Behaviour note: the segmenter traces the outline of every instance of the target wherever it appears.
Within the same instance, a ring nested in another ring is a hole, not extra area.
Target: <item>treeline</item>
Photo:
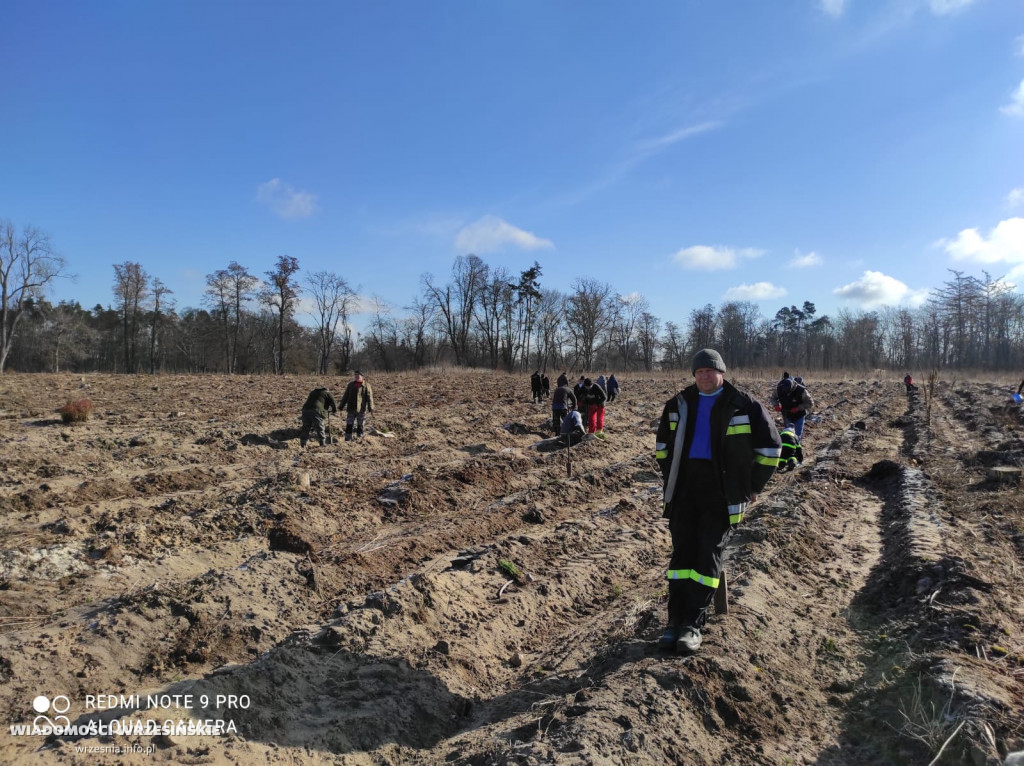
[[[235,261],[207,275],[203,306],[178,309],[167,286],[134,261],[114,265],[113,304],[85,309],[75,302],[48,303],[41,291],[64,264],[59,259],[46,262],[48,278],[13,299],[4,276],[3,339],[8,342],[7,366],[20,371],[128,372],[339,373],[358,367],[392,371],[451,364],[517,371],[536,368],[610,371],[687,369],[693,352],[706,346],[720,349],[731,367],[785,366],[808,370],[893,368],[913,370],[944,368],[1019,369],[1024,366],[1024,299],[1002,280],[980,279],[957,272],[919,309],[889,308],[876,312],[839,311],[835,316],[819,316],[813,303],[784,307],[766,318],[752,302],[731,302],[694,309],[685,319],[655,317],[642,294],[621,295],[610,285],[590,278],[575,279],[567,293],[542,286],[539,263],[516,275],[468,254],[457,258],[446,281],[423,274],[420,293],[400,309],[375,298],[361,298],[341,275],[325,271],[302,275],[298,259],[283,255],[261,278]],[[16,248],[0,252],[3,275],[18,265]],[[354,332],[351,319],[358,312],[367,316],[362,333]],[[300,310],[313,321],[296,321]]]

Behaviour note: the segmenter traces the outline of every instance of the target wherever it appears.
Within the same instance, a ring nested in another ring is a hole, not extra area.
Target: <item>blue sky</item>
[[[1019,0],[785,0],[606,2],[392,0],[286,3],[261,0],[149,2],[5,0],[0,6],[0,218],[46,230],[78,279],[62,281],[52,295],[91,305],[112,302],[113,264],[136,260],[173,290],[178,307],[201,305],[206,275],[236,260],[261,277],[282,253],[297,257],[304,275],[326,269],[400,310],[417,296],[424,271],[446,281],[455,256],[471,252],[516,274],[540,262],[543,286],[567,291],[578,276],[609,282],[620,294],[641,293],[661,319],[684,323],[691,309],[732,299],[754,300],[769,317],[782,306],[812,301],[821,313],[916,305],[954,269],[980,277],[983,270],[1024,285],[1024,3]]]

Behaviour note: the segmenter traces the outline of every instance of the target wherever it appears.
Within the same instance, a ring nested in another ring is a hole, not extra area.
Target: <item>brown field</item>
[[[314,377],[5,375],[0,390],[0,762],[16,764],[733,764],[930,764],[988,764],[1024,747],[1024,499],[1020,486],[988,478],[990,467],[1024,465],[1024,417],[1005,386],[950,379],[909,399],[897,377],[808,381],[819,408],[806,430],[804,468],[772,479],[730,546],[730,614],[711,616],[701,653],[689,658],[659,655],[652,647],[662,628],[669,538],[660,514],[661,481],[653,455],[654,430],[664,402],[684,381],[667,376],[622,375],[622,395],[607,409],[607,439],[574,447],[572,477],[567,476],[564,452],[544,450],[549,409],[530,403],[528,376],[452,373],[370,375],[378,408],[364,441],[298,449],[298,410]],[[222,735],[15,736],[9,725],[32,723],[36,696],[67,699],[68,721],[220,719],[236,730]],[[66,425],[57,410],[79,397],[94,403],[90,420]],[[190,702],[129,710],[119,698],[161,694]],[[735,380],[768,402],[774,380]],[[135,744],[154,752],[117,753]]]

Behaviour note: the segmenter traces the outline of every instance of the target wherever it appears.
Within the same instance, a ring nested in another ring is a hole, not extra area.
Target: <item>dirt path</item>
[[[986,480],[987,465],[1024,463],[1021,416],[997,387],[962,382],[910,399],[896,380],[823,383],[813,390],[821,408],[805,433],[806,464],[796,473],[775,477],[734,538],[730,551],[731,610],[712,617],[698,656],[662,657],[651,648],[662,627],[669,539],[659,515],[660,479],[651,449],[661,404],[679,384],[668,377],[636,376],[609,410],[607,437],[577,446],[569,478],[563,452],[545,450],[547,409],[530,404],[520,379],[482,373],[438,378],[412,375],[374,376],[377,436],[300,452],[295,409],[314,379],[10,376],[3,378],[0,550],[0,709],[11,724],[32,721],[35,696],[67,696],[70,720],[182,717],[231,721],[227,736],[139,735],[58,739],[0,734],[0,761],[15,763],[541,763],[830,764],[927,763],[949,739],[940,763],[996,763],[998,754],[1021,747],[1024,616],[1019,598],[1024,540],[1020,490]],[[100,417],[75,429],[59,425],[50,403],[85,394],[92,398]],[[120,704],[154,693],[193,695],[189,706],[136,711]],[[127,696],[108,711],[88,707],[86,695]],[[81,747],[154,747],[154,753],[83,753]],[[772,383],[739,380],[767,400]]]

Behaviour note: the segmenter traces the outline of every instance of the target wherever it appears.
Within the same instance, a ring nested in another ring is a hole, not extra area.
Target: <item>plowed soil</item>
[[[1024,499],[1019,483],[990,478],[991,468],[1024,465],[1024,417],[1004,386],[955,380],[909,396],[897,378],[810,383],[818,408],[804,434],[805,465],[774,477],[734,537],[729,551],[730,610],[709,620],[701,652],[689,657],[659,654],[653,646],[664,624],[669,536],[660,512],[661,483],[652,448],[662,404],[687,381],[674,376],[622,375],[623,394],[608,407],[605,440],[590,438],[567,454],[548,442],[549,409],[530,402],[527,376],[449,372],[371,376],[377,406],[364,439],[299,449],[297,411],[316,378],[4,375],[0,385],[0,762],[18,764],[769,764],[993,764],[1024,745]],[[16,735],[10,726],[37,721],[39,695],[69,722],[224,720],[224,734]],[[65,426],[56,407],[83,396],[96,406],[90,422]],[[768,402],[775,380],[739,378],[735,382]]]

